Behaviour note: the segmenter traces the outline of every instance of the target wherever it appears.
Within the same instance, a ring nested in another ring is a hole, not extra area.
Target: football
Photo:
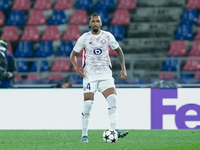
[[[104,142],[109,143],[113,143],[117,142],[118,138],[118,134],[115,130],[111,129],[108,129],[104,131],[103,134],[103,138]]]

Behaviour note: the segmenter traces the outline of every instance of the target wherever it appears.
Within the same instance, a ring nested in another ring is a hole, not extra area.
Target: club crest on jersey
[[[103,39],[101,42],[103,44],[107,43],[105,42],[107,41]]]
[[[92,44],[92,42],[89,42],[89,44]]]
[[[94,49],[93,53],[96,55],[100,55],[102,53],[102,49],[98,48]]]

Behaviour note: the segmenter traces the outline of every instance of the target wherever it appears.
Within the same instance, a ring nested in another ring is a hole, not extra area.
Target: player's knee
[[[90,100],[94,100],[94,93],[90,92],[88,93],[84,93],[84,101]]]
[[[117,96],[114,94],[110,94],[112,95],[109,95],[106,99],[110,108],[112,109],[113,108],[117,108],[116,104],[117,106]]]

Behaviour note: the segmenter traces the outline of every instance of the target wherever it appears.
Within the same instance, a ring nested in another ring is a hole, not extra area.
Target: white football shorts
[[[89,82],[83,80],[83,93],[86,93],[91,92],[96,93],[97,90],[102,93],[103,91],[109,88],[114,87],[115,89],[114,79],[112,78],[108,79],[100,80],[96,80]]]

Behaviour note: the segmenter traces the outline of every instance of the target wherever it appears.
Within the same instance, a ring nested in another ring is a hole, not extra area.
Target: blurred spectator
[[[1,74],[2,79],[0,79],[0,88],[11,88],[13,85],[14,78],[17,74],[18,72],[15,59],[14,56],[7,52],[7,42],[4,40],[0,40],[0,48],[1,52],[3,52],[6,58],[7,62],[6,61],[6,66],[4,67],[3,76]]]
[[[64,81],[59,84],[55,85],[56,86],[51,86],[51,88],[72,88],[73,87],[71,81],[70,81],[67,79],[64,80]]]

